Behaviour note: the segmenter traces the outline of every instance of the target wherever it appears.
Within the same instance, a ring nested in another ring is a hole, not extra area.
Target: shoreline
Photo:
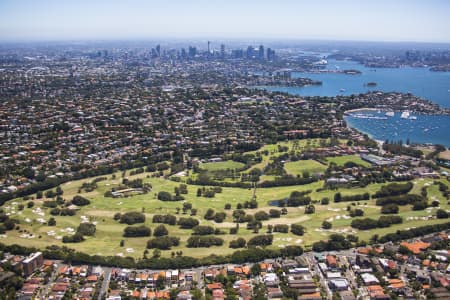
[[[356,108],[358,109],[353,109],[345,111],[344,110],[344,115],[346,115],[350,113],[364,111],[376,111],[381,110],[379,111],[383,111],[385,110],[374,108]]]

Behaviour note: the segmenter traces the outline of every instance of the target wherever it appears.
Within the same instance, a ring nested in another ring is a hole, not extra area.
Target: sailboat
[[[403,111],[400,117],[400,118],[404,119],[408,119],[410,115],[409,111],[404,111],[404,113]]]

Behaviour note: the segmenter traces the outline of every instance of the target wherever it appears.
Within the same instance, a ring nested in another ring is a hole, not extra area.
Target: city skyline
[[[270,1],[188,1],[173,0],[161,2],[136,0],[124,2],[120,1],[54,1],[50,0],[40,1],[21,0],[17,1],[2,0],[0,4],[0,41],[86,40],[148,39],[155,38],[234,38],[332,40],[422,42],[431,42],[446,43],[450,42],[450,21],[446,17],[450,11],[450,3],[442,0],[426,1],[378,1],[374,2],[349,0],[343,1],[282,1],[282,3]]]

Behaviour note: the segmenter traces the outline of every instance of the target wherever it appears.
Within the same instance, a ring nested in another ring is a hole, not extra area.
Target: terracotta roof
[[[368,286],[367,288],[369,292],[383,291],[383,288],[379,285],[370,285],[372,286]]]
[[[248,275],[250,272],[250,268],[248,266],[244,266],[243,268],[242,266],[242,270],[244,274]]]
[[[207,288],[211,290],[218,289],[222,289],[222,287],[223,287],[221,283],[212,283],[210,284],[209,285],[208,283]]]
[[[413,242],[415,243],[402,242],[401,245],[405,247],[415,254],[419,254],[422,251],[426,249],[430,246],[430,243],[428,243],[420,241]]]
[[[320,292],[315,292],[317,293],[304,294],[298,297],[298,299],[307,299],[316,298],[321,299],[321,297]]]
[[[329,266],[330,265],[336,265],[336,259],[335,257],[331,255],[327,255],[326,259]]]
[[[371,249],[370,247],[365,247],[367,248],[360,248],[358,249],[358,253],[363,254],[370,254],[368,253],[372,250]]]

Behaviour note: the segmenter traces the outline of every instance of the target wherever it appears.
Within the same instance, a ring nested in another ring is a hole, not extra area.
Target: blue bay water
[[[348,126],[355,128],[362,132],[367,134],[374,139],[383,141],[387,140],[397,141],[401,140],[405,143],[408,139],[412,143],[423,143],[442,144],[450,148],[450,117],[439,115],[427,115],[411,114],[411,116],[415,116],[416,120],[400,118],[401,113],[396,112],[394,116],[385,118],[385,112],[369,111],[358,111],[358,115],[362,115],[372,117],[377,117],[380,119],[367,119],[355,117],[353,113],[345,117]]]
[[[287,92],[292,94],[306,96],[329,96],[359,94],[374,90],[388,92],[408,92],[438,104],[443,107],[450,108],[450,72],[433,72],[425,68],[404,67],[400,68],[369,68],[353,61],[338,61],[330,59],[327,66],[329,70],[339,70],[356,69],[363,73],[358,75],[351,75],[339,73],[305,73],[299,72],[293,73],[293,77],[306,77],[316,80],[322,81],[322,85],[317,86],[293,87],[266,87],[266,90]],[[450,116],[417,116],[417,121],[401,119],[398,112],[396,116],[387,120],[346,118],[347,122],[350,126],[368,134],[373,138],[381,140],[389,139],[406,141],[409,137],[411,142],[424,143],[438,143],[450,147]],[[365,86],[369,82],[374,82],[378,85],[374,87]]]

